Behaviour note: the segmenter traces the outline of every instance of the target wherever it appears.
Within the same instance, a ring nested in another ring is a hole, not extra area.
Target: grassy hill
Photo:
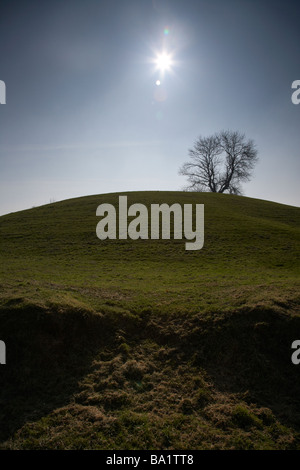
[[[0,448],[15,449],[279,449],[300,448],[300,367],[291,363],[291,342],[300,338],[299,259],[299,235],[300,209],[293,207],[239,196],[205,193],[163,192],[128,192],[128,205],[138,202],[148,206],[153,203],[205,204],[205,240],[203,250],[186,252],[183,240],[99,240],[96,236],[96,206],[105,202],[117,205],[119,194],[91,196],[63,201],[0,217],[0,339],[6,342],[8,364],[0,366],[1,383],[0,398]]]

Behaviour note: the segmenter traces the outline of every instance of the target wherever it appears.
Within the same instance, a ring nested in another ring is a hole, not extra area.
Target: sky
[[[0,215],[70,198],[94,194],[146,190],[181,190],[186,184],[186,178],[178,174],[179,167],[189,159],[188,150],[199,136],[207,136],[222,130],[240,131],[256,143],[259,159],[250,182],[242,185],[245,196],[298,206],[300,201],[299,176],[300,106],[292,103],[292,82],[300,79],[299,55],[300,49],[300,3],[294,0],[58,0],[0,0],[0,79],[6,84],[6,104],[0,104]],[[168,59],[165,70],[158,69],[156,62],[163,52]]]

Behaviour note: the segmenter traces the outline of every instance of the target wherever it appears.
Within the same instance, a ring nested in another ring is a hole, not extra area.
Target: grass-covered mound
[[[184,240],[99,240],[96,236],[96,206],[105,202],[118,206],[118,194],[91,196],[64,201],[0,217],[0,339],[6,342],[8,364],[0,366],[1,383],[0,398],[0,436],[2,448],[99,449],[173,449],[250,448],[271,449],[300,448],[300,367],[291,363],[291,343],[300,337],[299,294],[299,228],[300,212],[298,208],[242,197],[208,193],[160,192],[128,192],[128,205],[137,202],[149,206],[153,203],[205,204],[205,240],[203,250],[186,252]]]

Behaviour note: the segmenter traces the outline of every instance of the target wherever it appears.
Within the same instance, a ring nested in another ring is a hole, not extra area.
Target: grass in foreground
[[[184,241],[129,240],[101,242],[95,235],[97,205],[103,202],[117,204],[118,194],[84,197],[0,217],[1,259],[0,336],[7,344],[8,364],[1,368],[0,416],[2,448],[119,449],[275,449],[300,448],[299,434],[300,424],[299,400],[300,368],[291,363],[291,343],[300,336],[298,268],[299,240],[299,209],[269,202],[228,195],[167,192],[128,193],[128,203],[138,202],[148,205],[159,202],[205,203],[205,246],[198,252],[185,252]]]

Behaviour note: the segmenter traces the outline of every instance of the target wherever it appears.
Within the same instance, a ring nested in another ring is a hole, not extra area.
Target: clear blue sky
[[[245,196],[298,205],[300,200],[299,177],[300,105],[291,104],[292,82],[300,79],[299,59],[300,55],[300,1],[252,0],[73,0],[30,1],[0,0],[0,80],[5,81],[7,89],[6,104],[0,106],[0,214],[73,197],[102,193],[141,190],[179,190],[186,184],[185,178],[178,175],[178,169],[188,157],[188,149],[199,135],[208,135],[223,129],[238,130],[256,142],[260,159],[251,182],[243,186]],[[164,49],[172,55],[172,67],[162,75],[153,62],[155,55]]]

